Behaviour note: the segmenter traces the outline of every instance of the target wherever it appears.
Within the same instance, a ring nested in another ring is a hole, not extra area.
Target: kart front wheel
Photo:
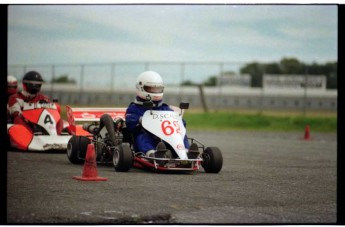
[[[221,152],[217,147],[207,147],[203,153],[203,155],[202,153],[203,161],[201,164],[204,169],[206,173],[216,173],[220,172],[221,168],[222,168],[223,160]]]
[[[85,159],[87,148],[90,143],[90,140],[86,137],[81,136],[77,136],[73,135],[68,142],[67,147],[67,156],[69,160],[72,164],[83,164]]]
[[[115,171],[122,172],[127,172],[131,167],[133,163],[133,156],[132,152],[130,148],[127,144],[122,144],[118,146],[115,146],[113,154],[113,165],[115,169]]]

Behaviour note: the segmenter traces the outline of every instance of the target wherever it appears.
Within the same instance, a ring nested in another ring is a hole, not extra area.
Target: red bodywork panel
[[[142,169],[146,167],[146,168],[155,169],[159,171],[171,171],[175,169],[173,168],[169,168],[160,166],[156,166],[152,163],[142,158],[138,157],[134,157],[134,160],[133,167]],[[197,165],[194,165],[192,169],[187,169],[184,171],[197,171],[199,169]],[[200,162],[196,163],[199,164],[200,164]]]
[[[113,119],[118,117],[124,119],[125,119],[125,115],[127,108],[73,108],[69,106],[66,106],[67,115],[67,119],[69,124],[69,129],[68,127],[69,132],[73,135],[84,136],[91,136],[89,132],[85,131],[82,127],[82,125],[78,125],[75,123],[80,122],[99,122],[100,117],[104,114],[109,114]]]
[[[11,139],[12,143],[16,144],[17,148],[23,150],[27,150],[29,145],[31,142],[33,138],[33,134],[29,129],[22,125],[17,124],[12,126],[8,129],[9,138]]]

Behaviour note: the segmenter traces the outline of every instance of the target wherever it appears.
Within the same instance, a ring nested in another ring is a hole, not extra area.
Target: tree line
[[[295,58],[284,58],[279,62],[266,63],[252,62],[247,64],[240,68],[240,74],[247,74],[251,75],[251,87],[262,87],[264,74],[283,75],[309,75],[311,76],[322,75],[326,76],[326,89],[337,89],[337,62],[328,62],[324,64],[320,64],[314,63],[310,64],[306,64],[302,62]],[[207,86],[217,86],[217,78],[220,76],[211,76],[201,84]],[[190,81],[184,81],[181,85],[197,85]],[[232,72],[223,72],[223,75],[230,75],[235,74]]]

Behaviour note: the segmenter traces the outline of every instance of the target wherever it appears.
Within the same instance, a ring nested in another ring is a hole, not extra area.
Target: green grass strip
[[[190,113],[186,112],[184,115],[184,119],[186,120],[188,129],[193,129],[197,130],[201,129],[216,130],[251,130],[274,131],[299,131],[304,130],[305,126],[308,124],[313,131],[324,132],[337,132],[337,117],[319,117],[297,116],[269,116],[261,114],[252,114],[232,113],[226,112],[204,113]]]

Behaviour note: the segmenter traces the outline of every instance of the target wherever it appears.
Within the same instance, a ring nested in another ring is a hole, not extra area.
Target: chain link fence
[[[311,91],[306,87],[295,92],[276,93],[267,91],[262,87],[252,87],[248,84],[244,86],[228,86],[220,78],[225,75],[233,75],[241,77],[240,69],[247,64],[243,62],[117,62],[115,63],[85,64],[60,64],[38,65],[8,65],[8,74],[14,75],[20,81],[26,72],[32,70],[40,72],[46,82],[42,89],[50,97],[59,99],[60,103],[74,105],[97,105],[126,106],[135,98],[135,84],[137,76],[143,71],[152,70],[162,75],[166,87],[165,92],[165,102],[176,105],[181,101],[191,102],[191,107],[217,109],[227,109],[231,108],[240,109],[256,109],[260,111],[267,109],[288,109],[299,110],[304,113],[309,109],[323,109],[337,111],[337,90]],[[202,87],[202,91],[196,86],[181,86],[185,84],[199,85],[209,82],[212,78],[217,80],[215,86],[209,87]],[[307,79],[309,75],[307,71],[303,76]],[[205,100],[200,99],[205,96]],[[249,75],[242,75],[244,77]]]

